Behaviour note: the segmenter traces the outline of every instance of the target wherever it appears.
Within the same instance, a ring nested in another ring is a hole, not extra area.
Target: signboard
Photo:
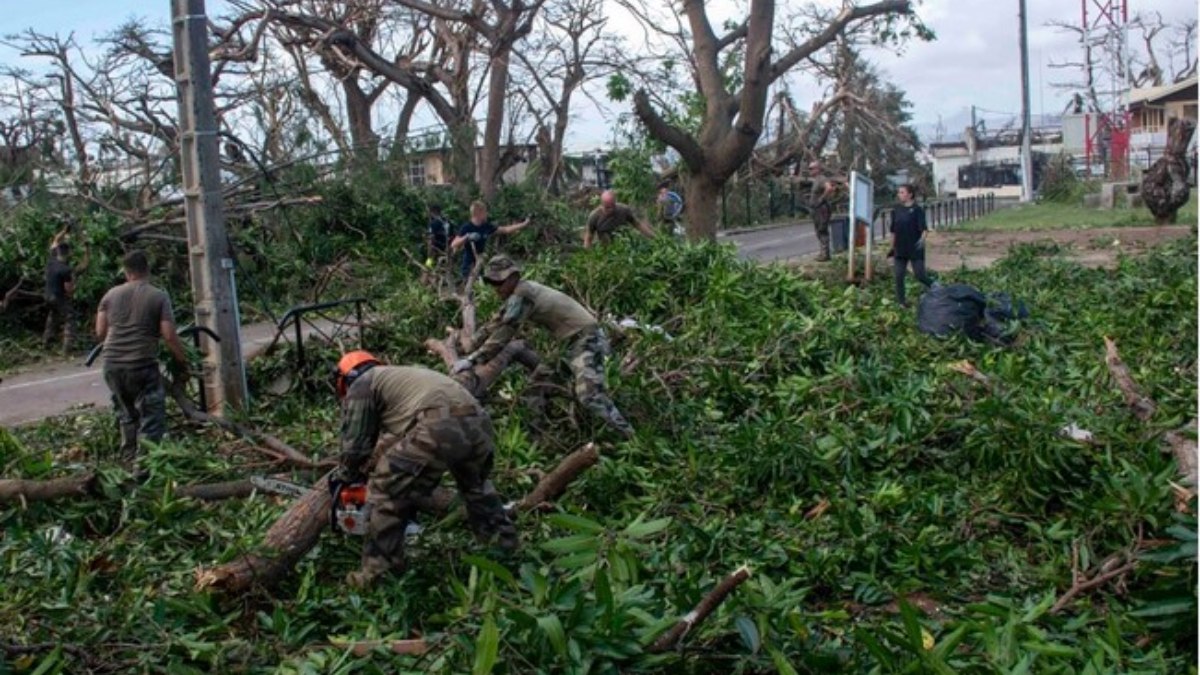
[[[847,281],[853,281],[855,277],[855,245],[858,239],[858,229],[860,222],[865,228],[865,244],[866,248],[865,277],[868,282],[871,278],[872,270],[873,217],[874,213],[873,194],[873,181],[852,170],[850,174],[850,198],[849,211],[851,215],[850,231],[848,235],[848,270]]]
[[[869,227],[873,220],[874,211],[873,196],[873,184],[871,180],[855,172],[851,172],[850,180],[851,184],[851,211],[854,215],[856,220],[866,223]]]

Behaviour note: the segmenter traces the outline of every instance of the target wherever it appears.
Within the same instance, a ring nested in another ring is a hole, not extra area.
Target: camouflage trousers
[[[608,394],[605,379],[605,361],[612,351],[603,329],[598,326],[593,329],[584,331],[575,337],[568,350],[566,359],[574,379],[573,392],[577,400],[586,408],[624,436],[629,437],[633,436],[633,429],[617,408]]]
[[[818,260],[830,260],[830,232],[829,227],[832,215],[828,208],[819,207],[814,209],[813,216],[814,228],[819,244]]]
[[[128,461],[136,460],[138,451],[138,437],[157,442],[161,440],[166,430],[165,405],[165,391],[157,362],[138,366],[105,366],[103,373],[104,379],[112,394],[113,407],[117,415],[121,436],[121,457]]]
[[[406,525],[415,517],[417,497],[429,495],[439,484],[444,473],[449,472],[453,477],[466,507],[469,525],[478,539],[490,543],[493,539],[504,550],[515,550],[518,545],[517,531],[489,477],[494,461],[494,429],[487,413],[452,418],[445,409],[434,409],[418,420],[402,439],[385,451],[371,474],[367,492],[371,513],[362,556],[362,570],[351,575],[350,583],[362,587],[388,572],[403,570]]]
[[[49,308],[42,338],[43,348],[48,349],[52,346],[60,330],[62,331],[62,347],[64,355],[69,353],[75,342],[75,322],[73,306],[70,300],[66,298],[48,300]]]

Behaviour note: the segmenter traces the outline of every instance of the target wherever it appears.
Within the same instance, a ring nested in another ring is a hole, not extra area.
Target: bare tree
[[[608,19],[604,12],[604,0],[565,0],[559,3],[547,5],[540,19],[540,30],[536,31],[523,49],[514,52],[523,67],[521,77],[529,85],[516,88],[535,120],[543,185],[555,195],[562,189],[563,167],[563,148],[574,96],[587,81],[608,77],[618,60],[617,39],[604,33]]]
[[[634,94],[634,112],[652,137],[677,150],[690,175],[684,187],[689,205],[688,236],[691,240],[715,239],[717,228],[718,200],[725,182],[749,159],[763,131],[767,97],[771,84],[832,42],[845,31],[876,25],[880,32],[895,34],[904,33],[891,25],[896,17],[911,16],[911,3],[907,0],[885,0],[864,6],[848,2],[832,14],[813,9],[803,17],[803,26],[780,31],[795,38],[786,48],[777,50],[773,44],[776,31],[776,3],[770,0],[751,0],[746,17],[718,35],[711,23],[703,0],[685,0],[682,8],[688,22],[688,34],[678,30],[675,42],[688,44],[684,55],[704,108],[698,131],[692,132],[669,120],[653,103],[645,87]],[[731,53],[737,69],[731,79],[727,66]],[[633,10],[643,17],[648,16],[644,6]],[[927,33],[923,26],[914,22],[920,36]]]
[[[471,0],[468,6],[462,7],[449,3],[432,3],[421,0],[394,0],[399,4],[444,21],[460,23],[468,27],[486,43],[486,55],[489,60],[489,73],[487,89],[487,101],[482,148],[479,161],[480,187],[485,200],[493,195],[501,173],[500,150],[500,138],[503,129],[506,97],[508,93],[510,62],[515,44],[530,33],[534,21],[545,0]]]

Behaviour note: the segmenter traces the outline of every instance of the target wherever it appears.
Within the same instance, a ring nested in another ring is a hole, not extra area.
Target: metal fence
[[[738,228],[809,219],[809,184],[783,179],[729,182],[723,190],[721,200],[720,229]],[[996,198],[994,192],[965,198],[937,200],[923,203],[928,225],[932,229],[944,228],[978,218],[996,209]],[[887,233],[891,223],[891,207],[877,208],[876,224],[882,220],[883,232]]]
[[[983,216],[994,211],[996,207],[996,200],[994,192],[976,196],[954,199],[938,200],[922,204],[925,212],[927,226],[932,230],[945,229]],[[890,231],[893,208],[877,208],[874,226],[878,234],[886,235]]]

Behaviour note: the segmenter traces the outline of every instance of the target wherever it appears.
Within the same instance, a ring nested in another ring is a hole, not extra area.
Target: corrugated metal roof
[[[1129,96],[1129,104],[1142,103],[1152,103],[1160,99],[1182,91],[1190,87],[1197,87],[1198,76],[1193,76],[1174,84],[1143,88],[1131,90]]]

